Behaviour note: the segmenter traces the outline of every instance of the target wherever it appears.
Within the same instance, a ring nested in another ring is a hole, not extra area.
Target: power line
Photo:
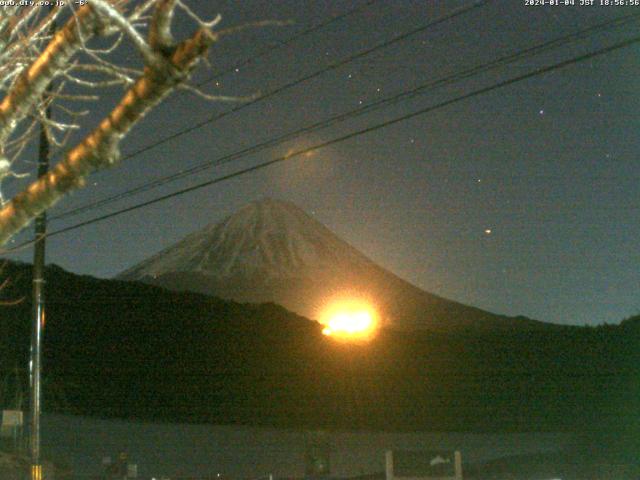
[[[467,99],[480,95],[541,75],[604,55],[640,42],[640,35],[607,47],[545,67],[538,68],[530,72],[459,96],[436,104],[354,132],[299,150],[288,155],[278,157],[238,171],[204,182],[128,207],[67,227],[51,232],[46,236],[53,236],[61,234],[163,201],[249,173],[257,171],[278,163],[369,133],[385,128],[410,119],[438,110]],[[10,250],[17,250],[32,242],[26,242],[21,245]]]
[[[218,158],[214,160],[210,160],[190,168],[140,185],[103,199],[67,210],[50,219],[57,220],[77,215],[134,195],[153,189],[171,182],[238,159],[295,138],[303,134],[321,129],[350,118],[356,117],[404,100],[427,93],[431,90],[437,88],[472,77],[496,68],[537,55],[549,50],[558,48],[601,32],[625,25],[640,18],[640,13],[636,13],[598,24],[587,28],[502,57],[485,64],[475,66],[457,73],[426,83],[414,88],[315,123]]]
[[[394,44],[405,40],[419,33],[485,5],[494,0],[477,0],[470,5],[456,9],[449,13],[439,17],[428,23],[404,33],[338,61],[334,62],[319,70],[287,83],[236,107],[224,112],[212,116],[187,128],[169,135],[161,139],[124,156],[122,160],[130,159],[167,142],[191,132],[213,122],[242,110],[273,96],[327,73]]]
[[[199,87],[203,86],[230,73],[232,73],[253,63],[257,60],[275,51],[290,45],[301,38],[316,32],[330,25],[362,11],[379,1],[377,0],[369,0],[364,4],[349,10],[344,13],[334,16],[325,21],[315,25],[281,42],[279,42],[277,46],[266,48],[257,54],[238,63],[234,64],[226,69],[199,83]],[[155,145],[150,145],[127,155],[122,159],[129,159],[157,146]],[[224,112],[220,117],[212,117],[206,122],[212,122],[234,111]],[[176,137],[181,135],[174,134],[162,140],[158,145]],[[49,219],[66,217],[70,212],[65,212]],[[268,97],[266,95],[262,97],[254,100],[254,102]],[[247,105],[243,104],[243,107]]]
[[[275,51],[288,46],[300,39],[306,36],[316,32],[330,25],[362,11],[369,7],[379,0],[369,0],[362,5],[353,8],[341,14],[332,17],[324,21],[294,35],[285,40],[280,42],[275,46],[268,47],[262,50],[256,55],[237,63],[199,83],[198,86],[203,86],[230,73],[232,73],[251,64],[257,60]]]

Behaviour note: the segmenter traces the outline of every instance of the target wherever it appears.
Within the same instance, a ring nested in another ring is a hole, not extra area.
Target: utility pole
[[[45,260],[45,247],[47,223],[47,215],[45,210],[35,218],[34,238],[35,237],[33,264],[32,307],[32,327],[30,361],[30,378],[31,382],[30,395],[30,427],[29,446],[31,462],[30,480],[44,480],[40,449],[41,445],[40,432],[41,401],[42,395],[41,384],[42,340],[45,323],[45,298],[44,294],[45,280],[44,276]],[[47,174],[49,170],[50,144],[47,134],[47,127],[44,121],[40,121],[37,176],[40,178]],[[52,115],[50,103],[45,106],[44,114],[45,120],[50,119]],[[49,34],[54,35],[57,22],[52,21],[49,27]],[[51,85],[47,89],[43,98],[43,102],[50,102],[49,94]],[[49,8],[50,13],[55,9],[54,4],[52,1]]]
[[[46,227],[47,219],[46,210],[35,218],[35,239],[33,265],[32,333],[31,341],[30,376],[31,381],[30,398],[30,430],[31,480],[43,480],[40,446],[41,380],[42,339],[45,322],[44,275]],[[45,125],[41,122],[40,129],[38,167],[37,173],[39,178],[47,174],[49,169],[49,161],[50,147]],[[51,108],[47,107],[45,113],[46,119],[51,118]]]

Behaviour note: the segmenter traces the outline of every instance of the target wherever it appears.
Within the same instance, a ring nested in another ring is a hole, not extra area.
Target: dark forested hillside
[[[382,331],[369,343],[354,344],[340,343],[323,336],[319,325],[271,304],[258,305],[240,304],[191,293],[178,293],[139,283],[105,280],[71,274],[55,266],[47,269],[47,320],[44,344],[45,410],[102,416],[219,423],[240,423],[296,427],[365,428],[392,430],[497,431],[537,431],[632,432],[638,426],[640,407],[640,330],[638,320],[631,319],[618,326],[591,328],[569,327],[538,331],[476,332],[472,329],[456,333]],[[8,263],[2,273],[10,281],[0,294],[5,301],[24,299],[16,305],[3,305],[0,314],[0,361],[5,375],[17,364],[25,375],[29,344],[30,266]]]

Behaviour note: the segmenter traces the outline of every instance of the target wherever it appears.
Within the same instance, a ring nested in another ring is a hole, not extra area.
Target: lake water
[[[115,459],[120,451],[127,451],[132,462],[138,464],[139,477],[166,476],[192,476],[221,474],[226,477],[255,478],[272,474],[277,477],[301,477],[304,472],[305,442],[309,440],[309,434],[302,431],[236,426],[226,426],[132,422],[57,415],[44,415],[42,423],[42,444],[45,455],[61,459],[73,466],[75,473],[81,476],[100,474],[102,457],[109,456]],[[384,471],[384,453],[391,449],[460,450],[465,463],[515,454],[558,450],[571,444],[573,437],[568,434],[472,434],[430,433],[335,432],[326,434],[331,448],[331,473],[335,476],[350,476]]]

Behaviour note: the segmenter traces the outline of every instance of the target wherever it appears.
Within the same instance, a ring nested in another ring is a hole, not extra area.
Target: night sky
[[[640,93],[640,45],[634,45],[465,100],[279,164],[51,238],[46,259],[76,273],[108,278],[210,223],[216,223],[246,203],[266,197],[291,200],[379,264],[429,292],[498,313],[527,316],[546,321],[571,324],[615,323],[640,311],[640,160]],[[495,1],[268,98],[125,161],[120,167],[94,175],[85,190],[63,200],[50,214],[56,214],[228,154],[389,96],[614,18],[640,12],[640,7],[568,6],[526,6],[524,0]],[[222,28],[265,19],[294,20],[294,25],[249,30],[226,37],[210,51],[211,71],[200,70],[194,80],[199,83],[252,57],[249,63],[204,85],[206,92],[230,95],[264,93],[418,27],[471,2],[459,1],[219,1],[187,1],[206,18],[222,14]],[[49,224],[52,231],[395,118],[551,64],[582,55],[640,34],[640,19],[630,24],[426,93],[318,131],[110,205]],[[122,150],[127,154],[240,104],[211,103],[181,91],[150,114],[130,136]],[[277,45],[298,33],[361,5],[359,11],[284,46]],[[115,89],[104,96],[87,124],[95,125],[121,92]],[[30,260],[30,251],[11,257]],[[186,35],[189,30],[181,27],[176,36]]]

